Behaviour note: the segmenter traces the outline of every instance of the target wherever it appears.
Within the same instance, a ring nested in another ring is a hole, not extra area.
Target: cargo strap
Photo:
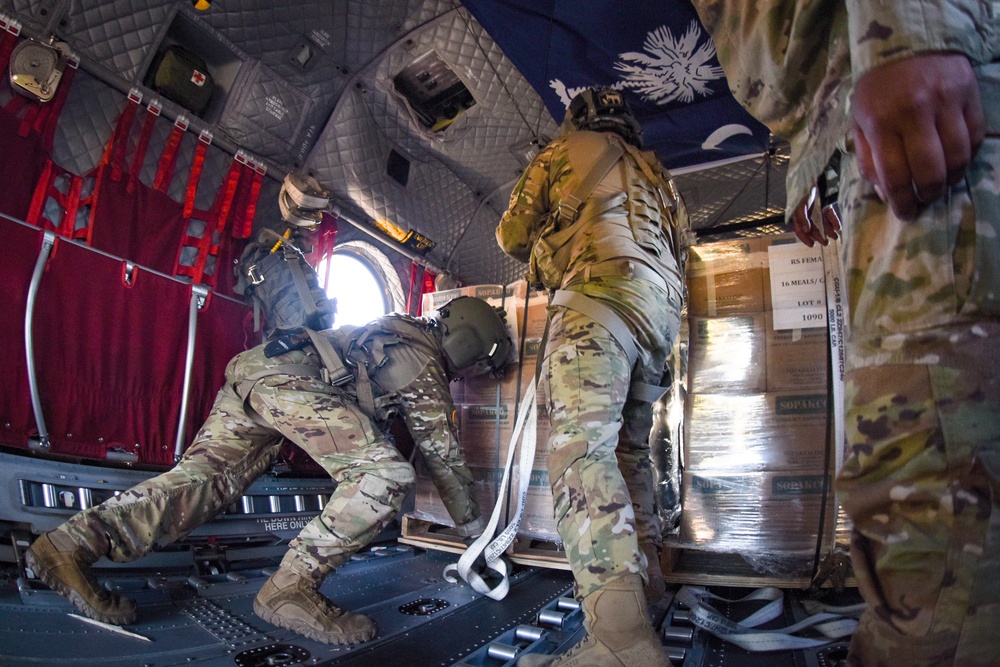
[[[550,302],[550,306],[560,306],[580,313],[590,318],[605,328],[622,348],[628,360],[630,372],[634,367],[638,358],[638,350],[630,330],[618,314],[596,300],[581,293],[568,290],[556,290]],[[657,401],[669,388],[646,383],[634,378],[630,386],[629,395],[635,399],[651,403]]]
[[[784,594],[782,590],[768,587],[759,589],[742,598],[730,599],[715,595],[703,588],[683,585],[677,593],[674,599],[690,608],[691,623],[719,638],[751,652],[767,652],[805,649],[823,646],[851,635],[859,622],[855,619],[866,607],[864,603],[843,607],[831,607],[807,600],[802,603],[812,615],[790,626],[776,629],[758,630],[758,627],[782,615]],[[762,601],[767,603],[763,607],[738,621],[731,620],[715,609],[707,600],[720,600],[731,604],[745,602]],[[796,634],[807,629],[823,634],[823,638],[800,637]]]
[[[518,468],[519,484],[514,515],[500,535],[493,539],[503,510],[503,502],[497,503],[484,531],[466,550],[457,562],[444,567],[443,576],[449,583],[456,583],[455,572],[477,592],[496,600],[504,599],[509,590],[509,570],[503,555],[515,539],[525,505],[535,454],[537,439],[538,408],[536,398],[537,376],[535,381],[529,385],[518,408],[518,414],[507,451],[507,457],[497,498],[505,499],[513,467],[513,457],[520,438],[520,455]],[[487,568],[500,575],[501,580],[493,589],[473,567],[482,553]]]

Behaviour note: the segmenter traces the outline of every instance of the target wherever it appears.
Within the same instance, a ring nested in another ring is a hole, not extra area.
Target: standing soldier
[[[567,655],[556,658],[533,655],[524,656],[518,665],[607,665],[652,667],[670,664],[648,620],[643,588],[648,565],[658,572],[659,529],[653,504],[648,438],[652,422],[651,402],[660,397],[665,361],[679,327],[682,280],[679,264],[679,241],[688,217],[669,175],[652,153],[641,151],[641,129],[618,90],[587,89],[570,102],[560,137],[541,150],[522,176],[495,233],[501,248],[512,257],[529,263],[529,280],[553,290],[544,365],[550,423],[548,471],[554,497],[555,515],[585,614],[586,639]]]
[[[254,611],[266,621],[323,643],[352,644],[372,639],[377,631],[372,618],[339,609],[318,591],[325,577],[373,539],[394,518],[415,479],[414,470],[375,425],[398,411],[422,453],[446,507],[464,537],[483,531],[479,507],[469,491],[472,480],[456,436],[448,378],[503,369],[511,345],[503,321],[495,309],[478,298],[460,297],[443,306],[434,320],[390,314],[368,325],[316,332],[311,330],[292,331],[236,356],[227,367],[226,382],[197,438],[174,468],[80,514],[37,539],[26,554],[27,565],[48,585],[70,599],[87,617],[122,625],[136,620],[136,603],[99,586],[89,567],[103,555],[117,562],[129,562],[147,555],[155,546],[177,541],[230,506],[271,463],[285,438],[304,450],[338,483],[323,511],[292,540],[280,566],[255,597]]]
[[[853,523],[852,560],[868,608],[852,638],[848,666],[983,667],[998,665],[1000,614],[1000,16],[997,3],[980,0],[918,0],[871,2],[765,0],[752,5],[734,0],[695,1],[703,23],[712,33],[735,98],[793,146],[787,184],[790,217],[799,238],[808,245],[826,242],[823,223],[811,225],[806,196],[834,152],[840,149],[840,204],[844,220],[841,254],[847,278],[846,400],[847,456],[836,483],[838,496]]]

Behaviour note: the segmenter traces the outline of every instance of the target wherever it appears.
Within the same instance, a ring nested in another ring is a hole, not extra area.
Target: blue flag
[[[462,0],[464,4],[542,98],[555,120],[561,122],[571,98],[589,86],[607,86],[621,90],[644,130],[645,148],[653,150],[669,168],[697,165],[767,151],[770,131],[747,113],[731,96],[712,42],[689,3],[683,0]]]

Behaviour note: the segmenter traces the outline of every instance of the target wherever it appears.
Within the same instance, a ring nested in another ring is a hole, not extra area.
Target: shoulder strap
[[[587,200],[593,192],[597,185],[607,175],[623,154],[622,142],[611,140],[585,177],[579,183],[576,188],[563,196],[555,213],[556,219],[565,224],[570,224],[578,218],[580,208]]]

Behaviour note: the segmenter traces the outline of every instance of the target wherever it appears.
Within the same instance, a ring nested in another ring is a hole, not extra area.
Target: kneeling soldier
[[[368,543],[394,518],[416,477],[413,469],[376,425],[398,412],[422,453],[441,496],[461,535],[470,536],[482,531],[480,509],[469,491],[472,479],[457,440],[448,379],[502,369],[511,346],[503,320],[495,309],[480,299],[460,296],[443,307],[434,319],[389,315],[367,325],[316,332],[305,328],[239,354],[227,366],[226,383],[192,445],[174,468],[79,514],[37,539],[26,554],[26,563],[41,580],[66,597],[85,615],[104,622],[127,625],[137,618],[135,602],[100,587],[89,567],[103,555],[119,563],[143,558],[157,546],[177,541],[230,506],[271,463],[285,439],[304,449],[338,484],[324,509],[292,540],[280,566],[255,597],[254,612],[270,623],[327,644],[353,644],[374,638],[377,629],[372,618],[340,609],[318,591],[326,576]]]

